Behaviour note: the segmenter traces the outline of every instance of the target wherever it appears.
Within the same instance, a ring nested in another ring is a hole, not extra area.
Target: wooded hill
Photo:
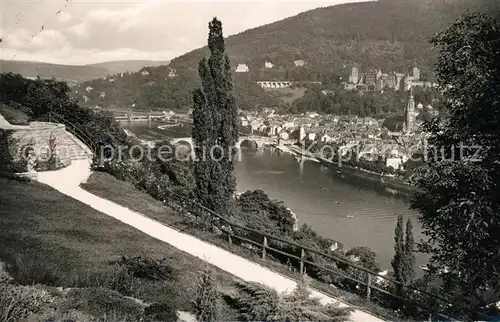
[[[254,109],[260,106],[278,106],[282,104],[277,95],[262,90],[254,81],[276,79],[285,80],[322,81],[324,88],[337,89],[340,75],[345,81],[354,63],[363,71],[369,68],[379,68],[386,72],[396,71],[407,72],[416,64],[421,70],[421,78],[431,79],[435,55],[428,41],[429,37],[449,26],[459,15],[468,11],[490,11],[500,7],[495,0],[474,1],[462,0],[449,1],[441,0],[389,0],[385,1],[346,4],[312,10],[277,22],[256,28],[226,38],[226,50],[233,66],[244,63],[249,66],[251,72],[234,74],[236,100],[242,109]],[[191,104],[191,92],[199,83],[197,72],[198,64],[201,58],[208,55],[208,47],[203,47],[173,59],[168,67],[146,68],[150,75],[145,76],[140,73],[133,73],[111,82],[107,80],[94,80],[81,86],[78,93],[82,94],[84,88],[89,85],[95,89],[85,94],[89,98],[87,104],[104,106],[129,107],[133,104],[138,108],[149,110],[188,108]],[[306,66],[294,67],[294,60],[305,60]],[[264,69],[266,59],[276,65],[271,69]],[[170,67],[176,70],[178,77],[169,78]],[[99,97],[101,92],[105,92],[106,97]]]
[[[54,78],[72,83],[87,81],[92,79],[105,77],[116,73],[127,72],[135,72],[146,66],[154,66],[167,65],[169,61],[152,61],[138,60],[116,61],[105,62],[85,65],[65,65],[40,62],[9,60],[0,60],[0,73],[13,73],[20,74],[24,77],[29,77]]]

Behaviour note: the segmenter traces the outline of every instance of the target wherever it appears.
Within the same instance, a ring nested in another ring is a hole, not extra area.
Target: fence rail
[[[366,286],[365,298],[371,301],[373,290],[387,295],[399,300],[412,304],[422,309],[427,313],[434,315],[449,321],[455,321],[454,319],[446,315],[436,312],[429,312],[429,307],[424,303],[403,297],[390,291],[377,286],[374,282],[374,277],[381,279],[398,286],[407,291],[416,292],[420,295],[425,295],[430,299],[436,301],[443,306],[453,306],[452,302],[448,299],[442,297],[407,285],[404,285],[397,281],[381,275],[366,268],[349,261],[299,244],[292,241],[287,240],[235,223],[229,219],[218,214],[204,206],[172,191],[168,191],[174,196],[181,199],[184,203],[192,206],[191,211],[197,208],[203,212],[207,213],[214,219],[221,221],[231,228],[224,232],[227,237],[228,244],[233,244],[236,239],[254,245],[260,249],[261,257],[264,261],[269,252],[277,253],[299,262],[299,270],[301,275],[305,274],[305,270],[306,264],[348,280]],[[315,263],[306,259],[307,253],[319,255],[336,263],[341,263],[347,266],[366,273],[366,280],[361,280]],[[300,250],[301,257],[269,246],[269,241],[276,241]],[[235,233],[235,228],[240,229],[248,233],[255,234],[262,237],[262,242],[250,239],[239,235]],[[488,316],[478,313],[483,318]],[[202,215],[201,217],[207,217]]]

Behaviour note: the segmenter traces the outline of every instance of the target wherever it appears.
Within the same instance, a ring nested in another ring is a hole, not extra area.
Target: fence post
[[[262,259],[265,260],[266,254],[267,242],[267,238],[268,237],[264,236],[263,243],[262,255]]]
[[[368,273],[367,284],[367,291],[366,296],[367,300],[370,300],[371,292],[371,284],[372,278],[371,273]]]
[[[232,243],[231,233],[232,231],[232,227],[233,226],[229,225],[228,234],[228,241],[231,246]]]
[[[304,265],[305,253],[304,249],[301,249],[300,264],[300,275],[303,275],[304,273]]]

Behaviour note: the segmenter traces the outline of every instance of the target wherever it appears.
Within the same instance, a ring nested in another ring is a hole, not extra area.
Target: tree
[[[394,256],[391,262],[396,280],[403,285],[396,285],[397,292],[401,295],[405,289],[401,286],[406,286],[412,283],[415,275],[414,268],[415,264],[414,245],[411,220],[409,218],[406,225],[406,237],[405,237],[403,217],[402,215],[398,215],[397,224],[395,230],[395,237]]]
[[[269,287],[255,282],[238,284],[239,293],[236,297],[236,306],[240,311],[242,320],[247,321],[267,321],[271,322],[286,321],[326,321],[339,322],[348,321],[352,309],[347,307],[340,308],[335,304],[322,305],[317,298],[310,297],[310,293],[306,281],[302,280],[297,285],[294,291],[289,294],[281,294]]]
[[[209,59],[204,58],[200,61],[198,70],[202,85],[202,89],[196,89],[193,94],[194,107],[193,112],[193,124],[192,135],[196,157],[194,170],[197,185],[196,194],[203,204],[213,210],[222,214],[228,214],[231,200],[236,188],[236,182],[233,172],[234,168],[233,157],[235,153],[234,146],[238,139],[237,110],[232,92],[233,89],[229,59],[225,53],[225,48],[221,22],[214,18],[209,24],[209,33],[208,44],[211,54]]]
[[[218,293],[214,279],[211,272],[209,270],[205,270],[199,279],[196,292],[196,297],[194,303],[196,317],[199,321],[216,322],[218,318],[219,314]]]
[[[412,202],[412,208],[420,211],[420,220],[426,240],[419,248],[431,255],[430,265],[436,271],[448,271],[440,274],[443,281],[443,293],[452,294],[456,302],[454,309],[457,313],[468,314],[500,299],[500,203],[500,102],[498,93],[500,88],[500,25],[499,21],[482,14],[466,14],[447,29],[435,36],[431,41],[440,50],[436,66],[437,80],[446,100],[442,103],[451,115],[447,122],[432,121],[425,124],[426,130],[432,135],[429,139],[430,150],[426,164],[420,168],[414,176],[414,184],[421,189]]]

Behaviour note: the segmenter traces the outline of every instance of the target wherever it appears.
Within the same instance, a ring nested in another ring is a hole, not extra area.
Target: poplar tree
[[[414,246],[414,242],[412,230],[412,224],[409,218],[406,224],[406,235],[405,237],[403,216],[399,214],[395,231],[395,244],[394,249],[395,251],[394,256],[391,262],[396,280],[404,286],[406,286],[413,282],[415,274],[414,267],[415,263]],[[403,288],[400,284],[396,288],[398,292],[402,296]]]
[[[193,94],[193,124],[192,135],[195,152],[194,172],[196,180],[196,186],[195,193],[197,197],[204,205],[217,212],[224,215],[228,215],[231,200],[236,189],[236,181],[233,173],[234,169],[233,158],[235,154],[234,146],[238,139],[237,109],[233,95],[233,89],[230,60],[226,54],[221,22],[215,18],[209,24],[208,47],[211,54],[209,58],[203,58],[200,62],[198,68],[202,88],[196,89]]]

